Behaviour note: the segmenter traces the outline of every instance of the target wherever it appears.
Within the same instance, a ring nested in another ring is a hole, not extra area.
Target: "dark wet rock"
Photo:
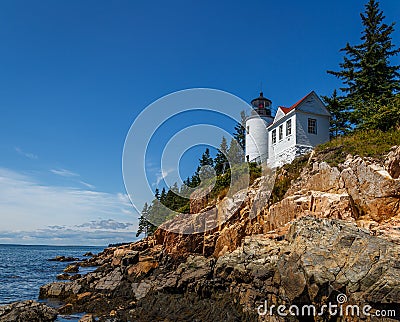
[[[74,274],[70,276],[69,280],[73,281],[78,279],[82,277],[82,275],[80,274]]]
[[[122,256],[121,264],[121,268],[126,267],[130,265],[134,265],[138,263],[139,261],[139,252],[137,251],[131,251],[131,252],[127,254],[123,257]]]
[[[235,322],[258,321],[255,312],[244,312],[240,304],[233,296],[223,293],[218,293],[214,294],[210,297],[202,298],[193,293],[181,294],[156,293],[148,296],[140,301],[135,309],[129,311],[123,320],[123,314],[120,313],[121,321],[135,321],[139,322],[156,321],[216,321]]]
[[[40,298],[42,299],[47,298],[57,298],[62,300],[68,297],[73,295],[78,294],[82,287],[81,282],[78,280],[71,282],[55,282],[45,285],[40,288],[39,297]]]
[[[48,259],[48,261],[53,261],[64,262],[68,262],[79,261],[79,258],[71,257],[59,256],[57,256],[51,259]]]
[[[79,270],[79,265],[75,263],[73,264],[71,264],[67,266],[64,270],[64,272],[69,273],[77,273]]]
[[[81,267],[86,267],[101,266],[106,263],[112,260],[114,251],[116,250],[116,247],[110,247],[103,250],[103,251],[98,254],[93,255],[92,257],[79,263]]]
[[[72,276],[67,273],[61,273],[63,274],[58,274],[56,278],[58,279],[56,280],[70,280],[71,277]]]
[[[75,274],[71,275],[67,273],[61,273],[63,274],[58,274],[56,278],[58,279],[56,280],[75,280],[81,278],[82,275],[80,274]]]
[[[87,257],[92,257],[95,255],[91,252],[87,252],[82,256]]]
[[[69,315],[73,313],[73,305],[70,303],[68,303],[64,305],[59,308],[58,309],[58,313],[64,315]]]
[[[115,268],[114,270],[109,273],[102,276],[95,284],[95,289],[97,290],[110,291],[114,291],[115,289],[119,287],[119,285],[123,278],[120,268]]]
[[[18,302],[13,303],[8,305],[0,306],[0,322],[9,322],[13,321],[18,322],[46,322],[55,321],[57,317],[57,311],[54,309],[42,303],[39,303],[35,301],[29,300],[28,301]]]

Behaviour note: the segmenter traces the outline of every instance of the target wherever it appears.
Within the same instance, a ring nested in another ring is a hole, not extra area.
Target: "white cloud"
[[[53,244],[58,231],[63,244],[76,244],[75,238],[83,241],[87,238],[95,241],[94,227],[78,227],[87,223],[100,223],[95,230],[105,241],[109,235],[110,242],[118,241],[125,236],[135,235],[138,215],[130,203],[128,197],[120,192],[116,194],[79,189],[75,187],[64,187],[44,184],[27,175],[4,168],[0,168],[0,242],[7,242],[8,239],[13,238],[13,242],[17,242],[18,238],[29,236],[45,244],[46,237],[40,238],[41,234],[50,238],[48,242]],[[108,230],[103,227],[107,224],[111,227],[123,228],[119,237],[117,230]]]
[[[96,229],[117,230],[122,230],[129,229],[129,227],[133,226],[132,223],[126,223],[118,222],[112,219],[107,219],[109,220],[93,220],[89,222],[78,225],[75,227],[81,228]]]
[[[27,158],[34,160],[38,159],[38,156],[32,153],[23,151],[21,148],[17,147],[14,148],[17,153]]]
[[[86,187],[90,189],[94,189],[97,188],[93,185],[83,181],[79,181],[79,183]]]
[[[51,169],[50,172],[52,172],[54,174],[64,177],[78,177],[81,176],[77,173],[73,172],[69,170],[63,169]]]

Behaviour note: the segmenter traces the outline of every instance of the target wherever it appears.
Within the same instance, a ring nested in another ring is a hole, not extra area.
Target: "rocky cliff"
[[[66,303],[59,309],[59,313],[84,312],[92,313],[103,321],[332,321],[378,320],[374,315],[384,312],[397,315],[385,319],[391,321],[400,320],[400,148],[393,148],[384,161],[348,155],[345,162],[333,167],[316,154],[308,159],[297,179],[293,181],[283,198],[275,203],[257,207],[261,194],[263,178],[257,179],[247,193],[221,200],[211,213],[207,198],[191,205],[193,213],[203,217],[205,213],[220,217],[235,209],[229,218],[205,233],[186,235],[158,229],[155,235],[125,246],[107,248],[103,252],[80,264],[99,266],[97,270],[72,281],[52,283],[41,288],[41,298],[58,298]],[[291,307],[313,306],[321,315],[298,314],[285,316],[265,310],[267,305]],[[350,307],[369,308],[368,314],[332,316],[323,307],[331,304],[340,306],[343,311]],[[93,317],[86,316],[87,322]]]

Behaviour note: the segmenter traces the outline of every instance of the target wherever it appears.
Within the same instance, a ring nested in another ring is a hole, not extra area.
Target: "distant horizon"
[[[34,246],[53,247],[79,247],[98,248],[106,248],[109,246],[105,245],[97,245],[99,246],[93,245],[62,245],[38,244],[19,244],[11,243],[13,244],[4,243],[0,243],[0,246]]]

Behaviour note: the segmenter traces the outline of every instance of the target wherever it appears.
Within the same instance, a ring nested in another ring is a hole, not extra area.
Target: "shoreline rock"
[[[16,302],[6,305],[0,306],[0,322],[11,322],[9,321],[18,322],[51,322],[56,320],[57,316],[57,310],[46,305],[32,300],[26,300],[28,301]]]
[[[63,271],[66,273],[75,273],[79,272],[79,265],[76,263],[72,263],[74,264],[69,264]]]
[[[57,256],[55,257],[47,260],[50,261],[67,262],[71,262],[77,261],[81,260],[78,258],[67,256],[68,257],[63,256]]]

